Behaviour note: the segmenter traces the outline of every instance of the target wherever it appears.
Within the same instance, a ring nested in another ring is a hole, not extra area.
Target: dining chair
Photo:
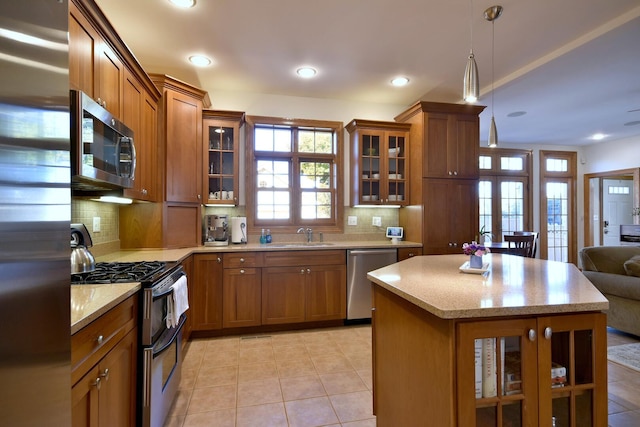
[[[504,235],[504,241],[508,243],[509,248],[506,253],[525,257],[532,257],[534,241],[535,241],[535,235],[517,235],[513,234],[511,235]]]
[[[515,231],[514,230],[513,235],[531,235],[535,236],[534,239],[532,252],[530,257],[534,258],[536,257],[537,249],[538,238],[539,234],[538,232],[524,231]]]

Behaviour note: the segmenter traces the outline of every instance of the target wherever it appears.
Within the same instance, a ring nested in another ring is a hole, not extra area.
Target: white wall
[[[584,167],[584,173],[594,173],[640,167],[640,138],[629,138],[615,141],[606,141],[584,147],[583,151],[585,164]]]

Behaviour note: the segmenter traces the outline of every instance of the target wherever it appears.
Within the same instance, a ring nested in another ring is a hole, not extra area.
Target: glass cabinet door
[[[203,135],[205,168],[204,175],[205,205],[237,205],[239,198],[239,161],[238,157],[240,138],[240,128],[245,113],[234,113],[239,116],[239,120],[222,120],[209,118],[205,115],[220,115],[225,114],[233,116],[234,112],[225,112],[206,110],[202,114],[206,116],[203,122]]]
[[[492,321],[473,323],[463,323],[459,325],[458,375],[458,396],[459,412],[458,425],[483,427],[524,426],[537,424],[536,408],[537,404],[537,350],[535,340],[531,340],[528,331],[535,335],[535,320],[526,320]]]
[[[408,178],[406,172],[406,156],[407,148],[405,134],[401,134],[390,133],[387,137],[387,163],[388,179],[386,189],[386,198],[385,202],[391,204],[403,204],[407,195],[406,188],[406,183]]]
[[[539,367],[540,397],[541,401],[551,401],[551,405],[541,405],[541,420],[549,420],[548,424],[558,427],[606,425],[607,405],[606,388],[604,392],[596,386],[606,383],[606,330],[604,316],[600,314],[590,314],[586,315],[558,316],[540,319],[540,356]],[[597,419],[604,414],[604,419]]]
[[[378,204],[380,199],[380,192],[381,188],[380,184],[381,176],[380,172],[381,160],[381,154],[383,135],[381,134],[368,133],[362,135],[360,141],[361,146],[360,151],[362,154],[360,161],[362,174],[360,187],[361,189],[360,199],[363,204]]]

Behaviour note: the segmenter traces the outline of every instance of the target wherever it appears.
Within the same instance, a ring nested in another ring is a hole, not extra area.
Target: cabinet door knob
[[[243,270],[242,268],[240,271],[241,274],[244,274],[245,272],[244,268]]]
[[[100,375],[101,378],[104,378],[105,381],[108,381],[109,377],[109,370],[107,367]]]
[[[536,331],[533,329],[529,329],[528,333],[528,337],[531,342],[535,341],[536,337]]]
[[[300,271],[300,274],[304,274],[305,272],[304,268],[303,270],[302,268]]]
[[[100,390],[101,384],[101,379],[97,377],[95,381],[90,384],[98,389],[96,390]]]
[[[102,344],[104,339],[103,335],[99,335],[96,339],[96,340],[98,344]]]
[[[452,171],[448,171],[448,175],[451,176],[453,174]]]
[[[244,258],[240,258],[239,262],[240,260],[240,263],[244,263],[245,261],[245,259]]]
[[[552,336],[552,328],[550,327],[546,327],[544,330],[544,335],[545,339],[550,340]]]
[[[411,257],[413,257],[416,255],[414,253],[410,252],[408,255],[409,259]]]
[[[218,263],[221,263],[222,261],[220,257],[216,257],[218,258],[216,259]]]
[[[307,274],[311,274],[311,269],[307,268],[306,271]]]
[[[455,172],[454,170],[453,175],[457,176],[458,174],[456,170]]]

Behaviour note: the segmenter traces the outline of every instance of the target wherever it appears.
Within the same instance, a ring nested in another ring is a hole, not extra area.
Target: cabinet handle
[[[452,171],[448,171],[448,175],[451,176],[452,175]]]
[[[222,261],[220,257],[216,257],[218,258],[216,259],[218,263],[221,263]]]
[[[552,328],[550,327],[546,327],[544,330],[544,335],[545,339],[550,340],[552,336]]]
[[[413,253],[409,253],[408,255],[409,259],[410,257],[414,257],[416,255]]]
[[[113,119],[112,118],[111,123],[114,128],[116,126],[116,122],[115,119]]]
[[[99,389],[100,391],[101,384],[101,380],[100,378],[96,378],[96,379],[91,385],[96,387],[98,391]]]
[[[306,272],[308,273],[306,274],[310,274],[311,273],[311,269],[307,268]]]
[[[455,176],[459,175],[458,174],[457,171],[454,171],[453,174]]]
[[[300,274],[304,274],[305,273],[304,269],[301,269],[300,272]]]
[[[376,310],[376,308],[374,307],[370,310],[373,312],[377,311]]]
[[[100,375],[101,378],[104,378],[104,381],[108,381],[109,377],[109,370],[107,367]]]
[[[102,344],[104,339],[103,335],[99,335],[96,339],[96,340],[98,344]]]
[[[240,263],[244,263],[245,261],[245,259],[244,258],[240,258],[239,262],[240,260]]]
[[[97,101],[97,102],[101,107],[103,104],[103,102],[101,98],[99,96],[96,101]]]
[[[106,110],[107,106],[107,102],[105,99],[102,104],[103,108],[105,108]],[[115,120],[112,119],[112,123],[114,124],[115,127]]]
[[[245,272],[244,268],[243,270],[242,268],[240,271],[241,274],[244,274]]]
[[[146,188],[145,190],[143,187],[142,192],[142,194],[145,195],[147,195],[148,192]]]
[[[531,342],[534,342],[536,338],[536,331],[533,329],[529,329],[528,333],[528,337]]]

